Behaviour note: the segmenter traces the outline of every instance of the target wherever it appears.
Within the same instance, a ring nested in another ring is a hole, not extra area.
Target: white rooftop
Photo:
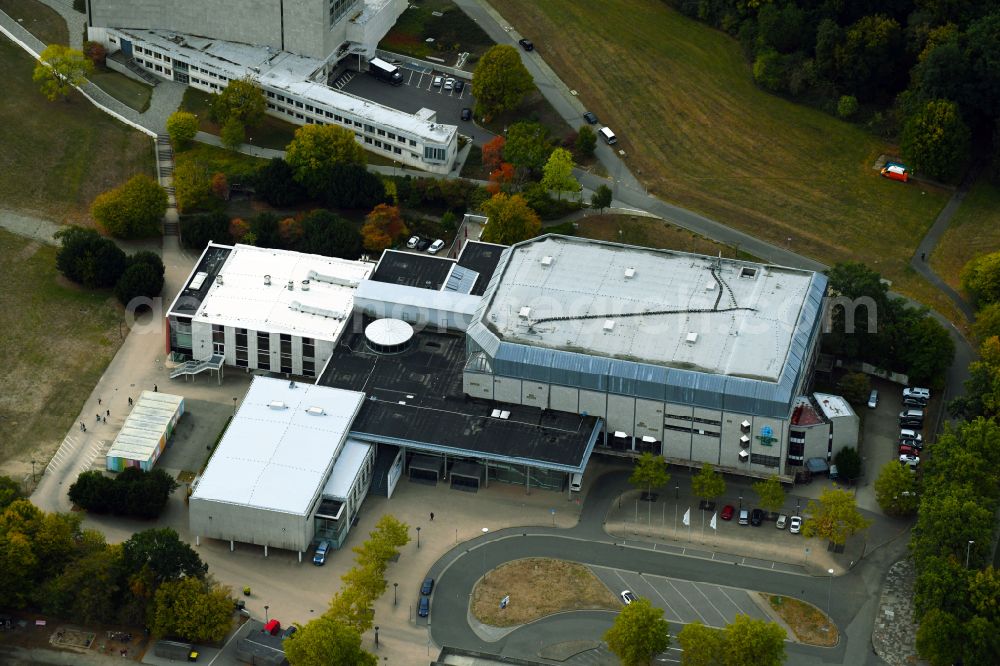
[[[830,394],[818,393],[814,393],[814,397],[820,408],[828,419],[855,415],[854,411],[843,397]]]
[[[347,439],[338,456],[331,474],[323,490],[323,497],[340,500],[346,500],[372,446],[352,439]]]
[[[352,311],[357,284],[369,276],[376,265],[372,263],[236,244],[194,316],[194,321],[334,341],[338,338]],[[264,283],[269,274],[270,286]],[[303,290],[306,279],[308,290]],[[290,281],[293,289],[287,289]]]
[[[657,250],[561,236],[548,236],[514,246],[500,265],[481,321],[504,341],[723,375],[775,381],[780,377],[813,274],[808,271],[664,250]]]
[[[255,376],[237,412],[214,453],[193,494],[194,498],[228,503],[304,516],[311,508],[329,474],[363,398],[363,393],[306,384],[296,384],[291,389],[289,381]]]
[[[184,398],[181,396],[150,391],[143,391],[133,406],[108,452],[107,457],[122,458],[143,461],[158,457],[172,419],[183,409]]]
[[[262,86],[291,93],[369,120],[380,125],[410,133],[415,137],[434,143],[447,144],[457,132],[457,126],[440,124],[397,109],[374,103],[329,87],[313,80],[313,75],[324,66],[324,61],[266,47],[206,38],[163,30],[146,30],[130,28],[115,28],[119,32],[136,37],[169,54],[201,67],[208,67],[230,79],[241,79],[249,75],[257,78]],[[192,72],[197,78],[202,79],[204,75]]]

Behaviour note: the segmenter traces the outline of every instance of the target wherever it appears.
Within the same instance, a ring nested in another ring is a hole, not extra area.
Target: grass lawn
[[[850,259],[866,262],[912,296],[927,298],[930,286],[906,275],[906,263],[948,197],[948,193],[916,185],[904,186],[878,176],[871,166],[878,155],[896,150],[851,124],[757,89],[736,40],[676,12],[660,0],[618,0],[612,10],[606,2],[494,0],[490,3],[535,45],[568,86],[579,91],[581,100],[615,130],[632,170],[654,194],[757,236],[829,263]]]
[[[53,9],[37,0],[0,0],[0,9],[16,20],[21,19],[21,25],[41,41],[46,44],[56,44],[69,45],[68,30],[65,20]]]
[[[585,238],[624,243],[643,247],[660,248],[716,256],[721,252],[722,256],[732,258],[736,256],[738,248],[708,239],[684,229],[672,225],[657,218],[625,215],[607,214],[587,216],[577,221],[576,235]],[[758,259],[744,251],[738,251],[739,259],[754,261]]]
[[[0,421],[3,425],[3,436],[0,440],[0,467],[11,472],[30,466],[31,457],[45,464],[70,429],[85,400],[121,344],[119,333],[119,306],[110,291],[89,291],[65,281],[55,268],[55,248],[0,230],[0,279],[5,287],[0,292],[0,365],[3,369],[5,391],[0,392]]]
[[[98,69],[90,76],[90,80],[113,97],[140,113],[148,109],[152,93],[152,87],[109,69]]]
[[[31,79],[34,61],[12,42],[0,38],[0,80],[5,81],[4,100],[0,105],[0,197],[0,206],[35,213],[59,222],[87,222],[89,205],[97,195],[120,184],[138,172],[154,176],[153,146],[150,138],[119,123],[95,108],[81,96],[74,92],[65,102],[49,102],[38,91]]]
[[[225,173],[230,183],[237,183],[242,181],[246,175],[253,173],[267,162],[267,160],[220,147],[194,142],[187,149],[175,152],[175,168],[187,161],[194,161],[200,163],[211,174],[219,172]]]
[[[800,642],[823,647],[831,647],[836,645],[839,639],[838,631],[836,625],[831,622],[827,616],[814,606],[791,597],[775,596],[768,596],[767,599],[771,607],[792,630]]]
[[[989,183],[984,177],[979,179],[965,198],[930,258],[931,265],[937,274],[956,290],[961,290],[960,273],[965,264],[974,257],[1000,250],[1000,187]]]
[[[561,142],[568,132],[573,130],[552,106],[536,87],[525,98],[517,109],[496,116],[486,123],[481,123],[483,127],[498,135],[502,135],[508,126],[518,121],[530,121],[539,123],[548,129],[551,137],[556,143]]]
[[[528,558],[506,563],[488,573],[474,588],[471,609],[473,615],[484,624],[503,627],[520,625],[560,611],[591,609],[619,610],[621,605],[616,596],[585,566],[561,560],[542,558]],[[511,596],[507,608],[499,609],[500,601],[507,595]]]
[[[423,59],[430,57],[440,59],[445,65],[455,66],[459,53],[467,51],[470,55],[463,69],[472,70],[476,62],[494,43],[476,22],[471,19],[450,0],[423,0],[419,5],[411,3],[393,27],[380,43],[379,48],[401,54]],[[427,43],[427,38],[433,38],[433,42]]]
[[[481,180],[487,180],[489,175],[482,162],[482,148],[473,144],[471,148],[460,174],[462,178]]]
[[[249,143],[261,147],[278,150],[284,150],[293,137],[295,130],[300,126],[266,114],[262,126],[246,129],[246,135]],[[212,95],[189,86],[185,91],[180,109],[196,114],[199,119],[199,130],[218,136],[220,132],[220,127],[209,119],[209,107]]]

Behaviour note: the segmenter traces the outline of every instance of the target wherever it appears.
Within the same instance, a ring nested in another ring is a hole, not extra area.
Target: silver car
[[[787,516],[784,514],[780,514],[776,521],[776,529],[785,529],[787,521]]]
[[[801,532],[802,522],[802,518],[799,516],[792,516],[789,523],[789,532],[793,534],[797,534]]]
[[[872,390],[867,404],[868,408],[874,409],[877,407],[879,395],[877,390]]]

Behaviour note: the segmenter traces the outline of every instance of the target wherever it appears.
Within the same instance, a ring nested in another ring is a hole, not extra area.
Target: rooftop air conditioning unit
[[[294,290],[294,281],[290,280],[287,283],[287,290],[292,291]]]
[[[750,454],[745,450],[741,450],[738,455],[741,462],[746,462],[749,460]]]
[[[269,408],[273,410],[282,410],[287,409],[287,405],[283,401],[279,401],[275,400],[276,401],[271,401],[268,405]]]
[[[686,337],[686,342],[689,344],[695,344],[698,338],[698,333],[694,332],[689,332]]]
[[[264,285],[266,286],[270,286],[271,284],[271,276],[269,275],[264,275]]]
[[[525,306],[520,308],[518,314],[519,318],[524,319],[528,319],[530,315],[531,307]]]
[[[541,265],[546,267],[551,266],[554,260],[553,256],[547,255],[541,259]]]
[[[715,282],[711,282],[706,284],[705,289],[707,291],[714,291],[716,287],[716,283]]]
[[[310,415],[316,416],[325,415],[325,411],[323,408],[316,406],[312,406],[308,408],[307,407],[306,412]]]
[[[222,286],[224,282],[223,280],[223,276],[220,274],[216,276],[216,284]]]
[[[301,281],[301,290],[304,291],[309,291],[310,285],[310,281],[307,279]]]
[[[625,279],[631,279],[635,276],[636,270],[634,267],[629,267],[625,269],[624,274]]]
[[[611,319],[606,319],[603,325],[603,329],[605,332],[609,332],[613,330],[615,325],[615,321]]]

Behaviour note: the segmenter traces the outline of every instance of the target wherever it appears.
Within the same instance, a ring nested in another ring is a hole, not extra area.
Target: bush
[[[141,238],[155,235],[160,232],[160,225],[167,208],[167,194],[163,187],[147,175],[137,175],[121,186],[99,195],[94,201],[91,207],[91,214],[101,227],[113,236],[121,238]]]
[[[180,216],[180,232],[182,244],[187,248],[200,251],[206,247],[210,240],[221,244],[229,244],[234,242],[229,230],[230,224],[229,218],[226,214],[219,212]]]
[[[127,261],[125,253],[111,240],[100,236],[96,231],[76,226],[71,226],[57,232],[56,238],[61,240],[61,246],[56,255],[56,265],[61,274],[69,280],[93,288],[106,288],[115,285],[126,269]]]
[[[273,207],[288,207],[300,204],[306,200],[307,194],[305,189],[294,177],[294,173],[290,165],[281,158],[274,158],[258,170],[256,177],[256,195]]]
[[[93,41],[86,41],[83,45],[83,55],[90,60],[95,67],[104,67],[106,63],[107,50],[101,43]]]
[[[153,265],[143,262],[138,262],[130,265],[125,271],[115,286],[115,294],[121,304],[127,306],[134,298],[144,298],[153,299],[161,294],[164,284],[164,277],[162,268],[158,271]]]
[[[170,115],[166,124],[166,128],[174,148],[181,149],[188,145],[195,137],[198,131],[198,118],[192,113],[179,110]]]
[[[221,208],[218,200],[212,196],[211,179],[208,170],[200,163],[189,160],[185,160],[176,166],[173,176],[173,184],[175,188],[175,198],[179,213],[209,212]]]
[[[69,493],[70,500],[76,505],[89,512],[104,513],[149,519],[158,517],[166,505],[170,495],[178,486],[176,480],[164,471],[159,469],[147,472],[135,467],[129,467],[122,471],[112,480],[99,471],[88,471],[79,475],[77,481],[70,486]]]
[[[837,111],[838,116],[844,119],[849,119],[857,113],[859,106],[857,98],[851,95],[844,95],[838,100]]]
[[[588,158],[593,156],[597,145],[597,136],[593,129],[588,125],[584,125],[579,128],[575,144],[576,149],[581,157]]]

